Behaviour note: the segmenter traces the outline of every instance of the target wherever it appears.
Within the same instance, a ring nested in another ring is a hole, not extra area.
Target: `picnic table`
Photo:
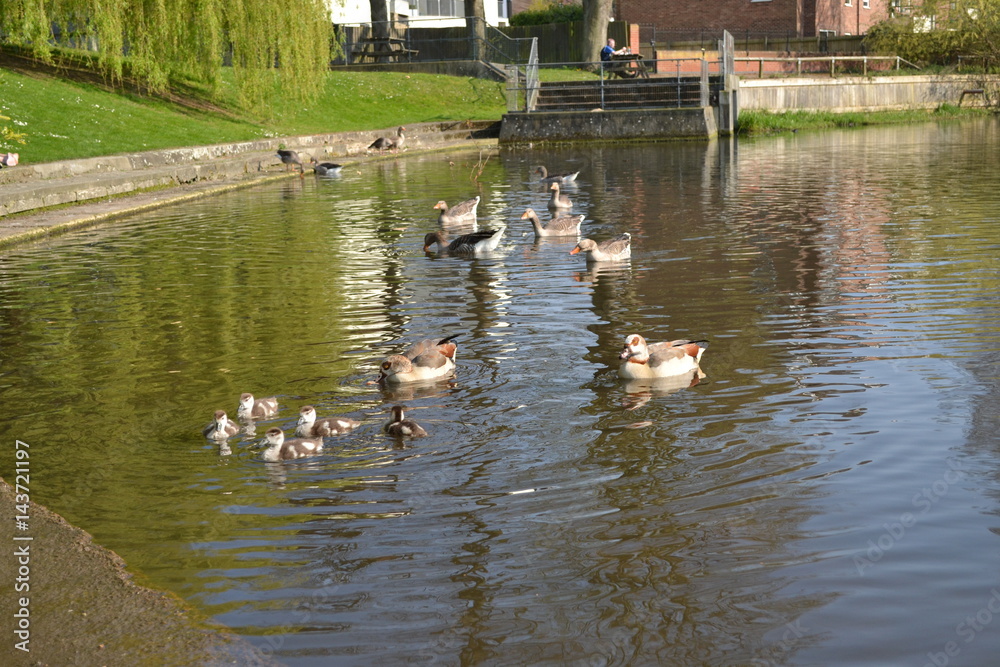
[[[613,76],[630,79],[640,76],[649,79],[649,73],[641,54],[630,54],[612,55],[611,61],[605,65],[605,69]]]
[[[370,37],[360,40],[361,48],[354,51],[354,55],[363,63],[368,59],[372,62],[401,62],[404,58],[407,62],[420,51],[406,48],[406,40],[395,37]]]

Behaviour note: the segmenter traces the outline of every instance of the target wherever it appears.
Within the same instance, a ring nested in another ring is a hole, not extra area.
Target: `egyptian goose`
[[[702,340],[698,341],[679,340],[649,344],[641,335],[631,334],[626,337],[625,344],[619,356],[621,361],[618,373],[619,377],[630,380],[663,378],[681,375],[698,370],[701,357],[707,345],[707,341]]]
[[[317,162],[314,157],[311,161],[314,166],[314,171],[316,175],[321,177],[338,175],[343,167],[343,165],[330,162]]]
[[[628,233],[624,233],[599,243],[586,238],[580,240],[575,248],[569,254],[576,254],[581,251],[585,253],[588,262],[615,261],[631,258],[631,250],[630,241],[632,236]]]
[[[549,222],[543,226],[536,213],[532,208],[528,208],[521,217],[521,219],[527,219],[531,221],[536,237],[566,236],[573,235],[579,235],[582,222],[585,217],[583,214],[575,215],[563,215],[553,216]]]
[[[550,210],[561,209],[570,209],[573,205],[571,200],[566,196],[561,194],[559,183],[553,182],[550,186],[552,194],[548,203],[548,207]]]
[[[541,183],[571,183],[575,181],[580,172],[578,171],[569,173],[555,174],[549,174],[545,166],[539,166],[535,168],[535,173],[539,174]]]
[[[379,137],[367,147],[369,150],[376,149],[380,152],[391,149],[397,152],[403,148],[405,141],[404,130],[407,128],[400,126],[397,130],[395,137]]]
[[[438,218],[439,222],[442,226],[447,226],[450,224],[465,224],[476,221],[477,217],[477,208],[481,198],[478,196],[461,202],[452,207],[448,207],[447,203],[443,200],[439,201],[433,208],[440,211]]]
[[[310,438],[296,438],[286,439],[283,432],[280,428],[275,427],[268,430],[262,443],[268,445],[261,457],[264,461],[273,462],[296,459],[319,454],[323,448],[323,441],[322,437]]]
[[[441,378],[453,372],[456,366],[455,359],[457,344],[452,341],[458,334],[442,339],[425,339],[414,344],[402,354],[389,355],[381,364],[378,382],[388,384],[399,384]]]
[[[487,229],[459,236],[449,243],[446,234],[443,230],[429,233],[424,238],[424,251],[427,252],[433,244],[438,243],[440,253],[451,255],[480,256],[493,251],[497,247],[506,228],[502,226],[497,229]]]
[[[392,416],[391,421],[384,426],[384,431],[388,434],[395,437],[422,437],[428,435],[425,429],[412,420],[404,418],[404,409],[402,405],[396,405],[391,408]]]
[[[225,411],[221,410],[217,410],[214,414],[214,420],[203,429],[204,435],[208,438],[216,440],[224,440],[235,435],[239,432],[240,428],[237,424],[229,420]]]
[[[360,422],[356,420],[342,417],[326,418],[317,420],[317,414],[314,406],[308,405],[301,408],[296,428],[296,435],[304,438],[326,437],[348,433],[359,426]]]
[[[268,418],[276,413],[278,408],[277,401],[274,397],[263,399],[255,399],[253,395],[249,393],[243,393],[240,398],[237,415],[240,420],[247,421]]]
[[[292,165],[298,165],[300,174],[304,173],[303,163],[300,155],[297,151],[288,149],[278,149],[277,154],[280,159],[286,166],[286,170],[287,172]]]

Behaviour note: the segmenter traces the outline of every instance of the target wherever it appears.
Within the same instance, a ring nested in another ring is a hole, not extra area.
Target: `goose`
[[[527,219],[531,221],[536,237],[564,236],[575,235],[579,235],[582,222],[585,217],[583,214],[575,215],[561,215],[552,217],[548,224],[543,226],[536,213],[532,208],[528,208],[521,217],[521,219]]]
[[[266,418],[274,415],[277,411],[278,407],[276,398],[257,399],[250,393],[243,393],[240,398],[238,410],[237,414],[239,419],[246,421]]]
[[[330,162],[317,162],[314,157],[311,161],[314,166],[314,171],[317,176],[331,176],[338,175],[343,167],[343,165]]]
[[[698,371],[701,357],[707,346],[707,341],[676,340],[649,344],[640,334],[629,334],[626,338],[625,344],[619,356],[621,361],[618,372],[619,377],[631,380],[663,378],[686,374],[693,371]]]
[[[572,208],[572,201],[566,196],[561,194],[559,183],[555,182],[550,184],[550,189],[553,191],[550,199],[548,203],[548,207],[550,210],[559,209],[568,209]]]
[[[586,238],[580,240],[575,248],[569,254],[586,253],[587,262],[616,261],[631,258],[631,250],[630,241],[632,236],[628,233],[624,233],[599,243]]]
[[[317,420],[317,414],[314,406],[308,405],[301,408],[296,428],[296,435],[304,438],[327,437],[347,433],[359,426],[360,422],[356,420],[342,417],[326,418]]]
[[[439,378],[448,375],[454,371],[456,365],[455,360],[457,345],[453,340],[458,334],[442,339],[426,339],[413,344],[402,354],[391,355],[382,362],[378,380],[379,384],[399,384]]]
[[[580,172],[580,171],[558,174],[549,174],[545,166],[539,166],[535,168],[535,173],[539,174],[541,183],[571,183],[575,181]]]
[[[405,141],[404,132],[406,128],[401,126],[397,129],[395,137],[379,137],[368,146],[368,150],[377,149],[380,153],[386,150],[393,149],[397,152],[403,148]]]
[[[404,407],[401,405],[396,405],[391,408],[392,416],[391,421],[384,426],[384,431],[388,434],[395,437],[422,437],[428,435],[425,429],[412,420],[404,418]]]
[[[239,432],[240,428],[237,424],[229,420],[225,411],[221,410],[217,410],[214,414],[214,420],[206,426],[203,430],[204,435],[208,438],[216,440],[224,440],[235,435]]]
[[[505,230],[504,225],[496,229],[486,229],[457,237],[449,243],[446,234],[443,230],[429,233],[424,238],[424,251],[427,252],[433,244],[438,243],[440,253],[452,255],[481,256],[493,251],[498,245]]]
[[[298,165],[300,174],[304,173],[302,158],[297,151],[288,149],[278,149],[277,154],[280,159],[286,166],[286,170],[287,172],[292,165]]]
[[[471,199],[463,201],[450,208],[444,200],[439,201],[433,208],[440,211],[438,218],[439,222],[443,227],[452,224],[475,222],[477,218],[477,208],[480,201],[480,195]]]
[[[275,462],[285,460],[290,460],[310,456],[320,453],[323,448],[323,441],[322,437],[310,438],[296,438],[286,439],[283,432],[280,428],[275,427],[268,430],[262,443],[268,445],[262,455],[262,460],[269,462]]]

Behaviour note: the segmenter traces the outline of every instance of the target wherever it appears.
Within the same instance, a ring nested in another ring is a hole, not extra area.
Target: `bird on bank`
[[[531,221],[536,237],[545,237],[579,235],[582,222],[585,217],[583,214],[575,215],[554,215],[547,224],[543,225],[539,219],[536,213],[532,208],[527,208],[520,219],[526,219]]]
[[[319,454],[323,448],[323,437],[309,438],[296,438],[286,439],[283,432],[280,428],[275,427],[268,430],[262,443],[268,445],[261,457],[264,461],[273,462],[296,459]]]
[[[458,334],[441,339],[425,339],[414,344],[401,354],[390,355],[381,363],[378,383],[394,385],[440,378],[448,375],[453,372],[456,366],[455,357],[458,346],[454,341]]]
[[[405,141],[404,132],[406,128],[401,126],[397,129],[395,137],[379,137],[368,146],[368,150],[377,149],[380,153],[386,150],[393,150],[397,152],[403,148]]]
[[[449,242],[447,234],[444,230],[428,233],[424,240],[424,251],[428,252],[431,246],[437,243],[441,254],[456,256],[470,256],[477,257],[485,255],[497,248],[505,230],[504,225],[496,229],[486,229],[459,236]]]
[[[287,172],[293,165],[297,165],[301,174],[304,173],[303,161],[301,156],[297,151],[289,149],[278,149],[277,154],[281,161],[286,167]]]
[[[214,420],[203,429],[203,433],[207,438],[215,440],[224,440],[237,434],[240,429],[239,425],[229,420],[225,411],[221,410],[217,410],[214,414]]]
[[[618,374],[622,379],[643,380],[670,377],[686,374],[699,369],[700,359],[707,346],[707,341],[674,340],[669,342],[649,343],[640,335],[631,334],[626,337],[625,345],[619,355],[620,363]]]
[[[428,435],[425,429],[413,420],[405,418],[403,405],[396,405],[391,408],[392,415],[391,420],[384,427],[384,431],[388,434],[395,437],[423,437]]]
[[[480,201],[480,195],[471,199],[463,201],[451,207],[450,208],[444,200],[439,201],[433,208],[440,211],[438,218],[439,224],[443,227],[473,223],[477,221],[477,208]]]
[[[348,433],[360,425],[359,421],[352,419],[340,417],[317,419],[317,414],[314,406],[308,405],[301,408],[296,428],[296,436],[310,438],[319,437],[328,437]]]
[[[558,183],[562,184],[575,182],[576,179],[580,172],[580,171],[556,174],[549,174],[546,167],[539,165],[535,170],[535,174],[539,174],[541,183]]]
[[[240,420],[249,421],[268,418],[277,413],[278,406],[276,398],[255,399],[251,393],[243,393],[240,398],[237,415]]]
[[[566,209],[570,209],[573,205],[571,200],[567,196],[560,193],[560,185],[556,182],[551,182],[550,189],[552,190],[552,194],[548,203],[549,210]]]
[[[587,262],[617,261],[631,258],[631,234],[624,233],[599,243],[586,238],[580,240],[575,248],[569,254],[585,253]]]

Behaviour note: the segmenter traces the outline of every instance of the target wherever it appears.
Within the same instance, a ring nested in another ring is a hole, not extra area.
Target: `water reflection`
[[[10,414],[0,433],[30,442],[45,471],[38,498],[93,533],[154,584],[171,590],[290,665],[395,663],[808,664],[918,661],[953,639],[955,623],[981,608],[995,582],[997,478],[989,413],[998,385],[990,371],[997,343],[997,122],[782,136],[753,142],[584,148],[501,154],[409,157],[346,169],[337,180],[301,179],[212,199],[9,251],[0,261],[0,395]],[[540,162],[582,169],[571,196],[588,238],[633,234],[631,262],[589,265],[569,253],[576,240],[535,239],[521,212],[544,209],[548,194],[529,171]],[[617,379],[618,352],[627,331],[655,340],[709,339],[702,376],[642,387]],[[508,225],[497,255],[474,259],[426,256],[420,242],[438,225],[434,202],[466,200],[480,194],[480,226]],[[322,456],[283,464],[262,463],[252,439],[272,426],[289,430],[305,404],[363,421],[355,433],[327,440]],[[412,340],[458,333],[458,368],[448,381],[388,389],[372,385],[380,360]],[[201,436],[205,417],[247,389],[277,397],[282,411],[221,446]],[[381,430],[396,402],[428,429],[428,437],[400,444]],[[856,563],[907,510],[919,519],[868,568]],[[970,664],[987,664],[1000,646],[993,633],[981,633],[961,651]],[[956,466],[962,471],[923,513],[912,501]],[[877,640],[856,631],[859,625],[880,628]]]

